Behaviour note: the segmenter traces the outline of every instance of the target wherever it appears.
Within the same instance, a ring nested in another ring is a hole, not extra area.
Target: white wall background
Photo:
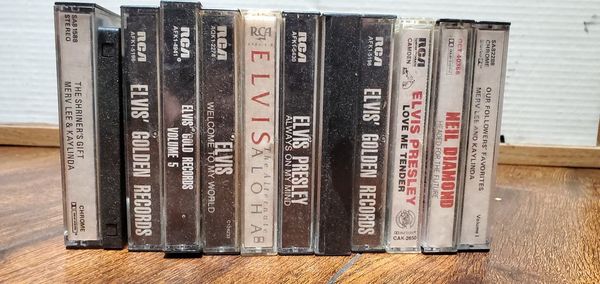
[[[414,16],[441,18],[470,18],[478,20],[499,20],[512,22],[505,96],[504,120],[502,132],[509,143],[560,144],[567,145],[595,145],[598,125],[600,118],[600,1],[546,1],[532,0],[510,1],[470,0],[443,1],[439,0],[412,1],[374,0],[353,0],[325,1],[313,0],[223,1],[209,0],[202,3],[207,8],[263,8],[297,10],[335,11],[369,13],[392,13],[407,17]],[[52,1],[42,0],[26,0],[16,1],[0,0],[0,123],[44,123],[57,124],[57,109]],[[137,0],[95,0],[101,5],[117,12],[121,4],[150,4],[157,5],[159,1]]]

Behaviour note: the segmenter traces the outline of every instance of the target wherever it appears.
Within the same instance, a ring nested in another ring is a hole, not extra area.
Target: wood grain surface
[[[82,250],[64,250],[62,235],[62,213],[58,148],[0,147],[0,283],[36,282],[139,282],[282,283],[401,283],[600,283],[600,170],[550,167],[499,166],[498,187],[494,194],[492,226],[493,237],[492,248],[489,253],[460,253],[455,255],[387,254],[358,254],[346,257],[285,256],[263,257],[207,256],[197,259],[164,259],[162,253],[129,253],[122,251]]]
[[[501,144],[499,151],[499,164],[521,165],[552,166],[590,168],[600,168],[600,147],[569,146],[561,145],[556,146],[550,145],[521,145]]]
[[[58,147],[60,146],[59,133],[59,129],[57,125],[39,124],[0,124],[0,145],[10,145],[33,146],[45,146]]]

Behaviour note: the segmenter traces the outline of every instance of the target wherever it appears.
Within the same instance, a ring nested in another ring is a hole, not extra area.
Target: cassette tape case
[[[197,46],[197,19],[199,4],[188,2],[161,2],[160,13],[160,40],[162,44],[160,49],[161,61],[161,85],[163,144],[164,182],[163,195],[164,201],[163,216],[164,250],[167,254],[174,253],[201,253],[200,220],[200,166],[198,153],[200,145],[198,120],[199,108],[199,97],[197,71],[198,67]]]
[[[242,122],[242,168],[242,217],[243,223],[241,254],[277,254],[277,195],[278,191],[277,152],[277,125],[279,50],[279,36],[280,14],[276,12],[256,12],[248,11],[243,13],[243,45],[241,49],[243,53],[243,91],[241,100],[243,117]]]
[[[420,252],[419,242],[421,221],[422,199],[424,191],[425,147],[430,96],[430,80],[432,36],[434,21],[420,20],[404,20],[397,25],[396,52],[394,71],[394,93],[390,150],[390,169],[388,197],[387,235],[386,250],[390,252]]]
[[[503,94],[509,31],[510,23],[480,22],[474,25],[475,29],[474,39],[475,53],[470,115],[466,165],[464,183],[465,181],[459,250],[485,250],[489,249],[490,238],[489,233],[489,221],[491,190],[495,187],[499,143]]]
[[[471,46],[472,21],[454,20],[439,20],[436,29],[436,67],[434,80],[435,104],[431,107],[436,110],[431,114],[428,159],[428,166],[429,184],[427,184],[428,193],[426,201],[426,212],[422,245],[423,252],[429,253],[444,252],[457,252],[458,229],[460,224],[460,214],[464,163],[466,139],[466,126],[470,93],[471,62],[472,54]]]
[[[123,88],[125,96],[124,134],[126,153],[126,184],[128,203],[128,249],[132,251],[162,251],[161,209],[162,169],[162,138],[159,81],[159,8],[133,7],[122,7],[121,12],[123,27]]]
[[[63,201],[65,233],[65,245],[69,248],[121,248],[125,237],[124,224],[119,214],[124,206],[122,192],[121,171],[122,167],[120,99],[119,72],[119,33],[120,21],[119,16],[94,4],[79,3],[56,3],[54,7],[56,36],[59,112],[60,124]],[[104,164],[101,159],[115,159],[116,166]]]
[[[202,161],[203,241],[205,253],[234,253],[239,252],[238,171],[238,141],[236,115],[238,111],[238,73],[237,66],[238,60],[236,50],[238,44],[239,22],[239,11],[211,10],[201,10],[199,20],[200,59],[201,63],[200,72],[201,115],[202,143],[200,154]]]

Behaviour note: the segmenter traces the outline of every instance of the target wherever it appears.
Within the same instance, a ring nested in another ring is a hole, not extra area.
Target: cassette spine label
[[[458,28],[447,28],[444,24],[441,28],[439,40],[439,53],[437,75],[436,111],[432,127],[431,164],[429,170],[430,177],[426,234],[423,246],[426,251],[456,251],[456,231],[457,209],[461,187],[461,162],[463,134],[464,115],[463,110],[467,68],[470,27]]]
[[[246,254],[259,254],[266,253],[271,254],[276,252],[276,225],[277,177],[276,164],[277,158],[276,145],[278,81],[277,83],[278,56],[279,16],[274,13],[245,13],[243,17],[244,23],[244,44],[243,48],[244,68],[243,83],[244,87],[243,100],[243,186],[243,232],[241,253]]]
[[[158,8],[144,8],[122,7],[123,21],[123,42],[124,46],[123,59],[124,71],[125,115],[126,181],[127,196],[129,201],[128,215],[129,227],[129,250],[160,250],[162,243],[161,230],[161,183],[162,170],[160,119],[160,105],[158,71]]]
[[[99,219],[97,202],[98,198],[95,156],[95,105],[92,56],[94,32],[95,28],[93,15],[89,12],[81,11],[76,7],[69,8],[60,5],[55,13],[56,32],[58,51],[58,79],[61,132],[61,142],[65,220],[66,230],[66,243],[82,241],[100,241]]]
[[[280,252],[287,253],[306,253],[312,251],[312,235],[314,176],[314,156],[315,106],[316,92],[317,32],[318,14],[298,13],[283,13],[283,34],[281,88],[280,135],[281,147],[280,200]]]
[[[200,252],[199,220],[200,204],[199,187],[199,162],[197,158],[199,144],[197,70],[196,41],[197,31],[196,27],[197,3],[161,2],[161,35],[163,44],[161,48],[162,96],[164,144],[164,183],[165,213],[164,217],[165,247],[165,252]]]
[[[208,252],[232,252],[238,250],[237,215],[237,190],[236,146],[236,97],[237,93],[236,74],[236,39],[238,12],[230,11],[213,11],[203,10],[200,16],[201,66],[202,128],[202,166],[203,220],[204,250]]]
[[[429,99],[429,72],[431,61],[431,27],[418,28],[414,27],[402,27],[397,42],[397,54],[394,81],[395,86],[394,127],[391,137],[391,171],[389,197],[389,215],[387,243],[388,249],[395,250],[418,250],[418,245],[421,203],[421,197],[423,193],[424,148],[426,127],[427,107]]]
[[[358,76],[360,69],[360,40],[359,36],[360,16],[356,15],[326,15],[321,18],[322,41],[321,90],[319,144],[319,171],[317,175],[319,192],[317,208],[317,222],[316,253],[322,255],[349,255],[351,251],[352,220],[351,216],[352,204],[352,181],[354,141],[355,133],[355,115],[358,98],[357,94],[361,93]]]
[[[386,187],[388,126],[389,116],[389,104],[391,80],[392,36],[394,18],[370,18],[366,17],[361,19],[360,42],[360,63],[361,67],[360,78],[361,85],[358,93],[356,93],[358,103],[356,116],[357,126],[355,138],[356,143],[354,153],[353,218],[352,247],[353,251],[370,251],[383,249],[383,238],[385,203]]]
[[[496,155],[499,113],[503,67],[506,30],[476,29],[473,87],[471,101],[468,146],[466,164],[463,213],[462,217],[461,244],[488,246],[488,223],[490,191],[494,186],[493,176],[495,172]]]

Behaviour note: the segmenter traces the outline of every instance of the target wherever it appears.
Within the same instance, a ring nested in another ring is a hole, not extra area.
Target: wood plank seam
[[[583,168],[600,168],[600,146],[593,147],[575,146],[551,145],[532,145],[510,144],[500,144],[499,164],[551,166]],[[39,146],[59,147],[59,131],[58,126],[54,125],[32,124],[5,124],[0,126],[0,145]],[[598,142],[600,143],[600,133]]]

